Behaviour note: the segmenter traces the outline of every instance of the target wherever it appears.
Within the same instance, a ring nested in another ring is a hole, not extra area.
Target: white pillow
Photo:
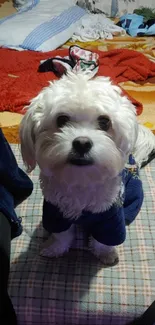
[[[31,5],[29,1],[29,6],[21,10],[17,13],[11,16],[6,17],[0,20],[0,46],[21,50],[25,49],[44,52],[56,49],[63,44],[70,38],[71,38],[76,29],[76,28],[79,23],[81,18],[86,14],[85,10],[75,5],[74,4],[74,0],[31,0]]]

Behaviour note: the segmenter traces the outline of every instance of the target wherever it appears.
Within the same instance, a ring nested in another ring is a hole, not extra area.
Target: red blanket
[[[41,73],[37,72],[41,60],[44,60],[57,55],[64,56],[68,55],[68,49],[60,50],[44,53],[27,51],[19,52],[14,50],[4,49],[0,49],[0,111],[9,111],[13,112],[24,113],[22,110],[25,105],[28,105],[30,100],[39,93],[42,88],[48,85],[49,80],[57,79],[53,72]],[[97,52],[100,58],[99,63],[99,71],[97,75],[110,76],[115,83],[126,81],[133,81],[137,82],[146,81],[155,76],[155,63],[150,61],[142,54],[135,51],[124,49],[114,50],[107,52]],[[140,114],[142,110],[142,105],[130,97],[130,98],[137,108],[137,114]]]

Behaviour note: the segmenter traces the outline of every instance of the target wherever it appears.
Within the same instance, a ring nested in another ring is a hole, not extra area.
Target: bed
[[[11,265],[9,283],[9,293],[17,315],[19,325],[92,325],[125,325],[138,316],[142,314],[155,298],[155,225],[154,221],[155,211],[155,161],[140,171],[143,182],[145,197],[142,209],[135,222],[128,228],[126,243],[119,248],[120,263],[113,268],[104,269],[100,263],[94,258],[89,253],[85,248],[85,240],[77,228],[76,240],[69,254],[61,258],[52,260],[40,257],[39,253],[41,245],[47,236],[42,227],[41,221],[42,209],[42,197],[38,180],[39,172],[37,168],[30,176],[34,184],[34,191],[30,198],[17,208],[17,215],[22,218],[23,226],[23,232],[20,237],[12,241],[11,250]],[[138,117],[140,122],[155,132],[155,116],[154,112],[155,98],[155,86],[154,80],[144,85],[131,82],[124,83],[120,85],[132,96],[143,103],[143,113]],[[151,60],[155,62],[155,38],[142,38],[118,37],[111,41],[100,41],[82,44],[78,43],[88,49],[106,51],[115,48],[127,48],[142,52]],[[18,130],[22,115],[17,113],[3,112],[0,116],[0,125],[9,142],[13,143],[12,148],[20,167],[24,169],[19,148]],[[15,11],[10,0],[7,4],[11,11],[3,12],[3,17]],[[61,48],[67,48],[74,43],[68,41]],[[12,81],[15,76],[11,74]],[[5,7],[5,2],[1,8]]]
[[[147,56],[150,60],[155,61],[155,37],[139,37],[135,38],[133,37],[126,36],[122,37],[115,37],[111,40],[100,40],[92,42],[88,42],[84,43],[76,42],[76,44],[87,49],[104,51],[108,51],[112,49],[121,49],[126,48],[135,50],[140,52]],[[149,82],[136,84],[130,81],[126,82],[121,85],[131,96],[143,103],[143,110],[142,114],[138,118],[139,122],[143,124],[155,132],[155,116],[154,112],[155,100],[155,79],[153,78]],[[9,141],[13,143],[19,143],[18,135],[18,131],[20,122],[23,115],[7,111],[0,114],[0,125],[3,129],[3,131]],[[16,13],[11,0],[9,1],[1,1],[1,6],[0,15],[5,19],[8,14],[12,14]],[[62,44],[61,48],[69,48],[69,46],[74,45],[73,41],[68,41],[64,44]],[[12,84],[14,83],[16,76],[12,71],[8,75],[8,80],[12,79]],[[5,71],[1,71],[1,75],[2,73]],[[10,56],[11,58],[11,51]]]

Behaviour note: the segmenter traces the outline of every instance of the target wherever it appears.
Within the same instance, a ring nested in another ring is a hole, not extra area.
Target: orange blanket
[[[42,88],[48,85],[48,80],[53,80],[58,78],[52,72],[42,73],[37,72],[40,60],[44,60],[57,55],[64,56],[68,55],[68,49],[60,50],[44,53],[27,51],[19,52],[14,50],[0,49],[0,77],[1,75],[0,84],[0,111],[9,111],[21,113],[24,106],[29,104],[30,100],[39,93]],[[98,75],[110,76],[115,83],[126,81],[133,81],[137,82],[148,81],[150,77],[155,77],[155,64],[148,59],[142,54],[135,51],[124,49],[114,50],[106,52],[94,51],[99,54],[99,70]],[[142,110],[142,105],[132,98],[131,99],[137,107],[137,114],[140,114]]]

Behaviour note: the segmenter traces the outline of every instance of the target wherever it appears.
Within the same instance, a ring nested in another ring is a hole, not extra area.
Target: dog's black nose
[[[75,152],[81,155],[83,155],[89,152],[93,145],[92,141],[89,138],[85,137],[81,137],[83,136],[79,137],[75,139],[74,140],[72,144],[73,148]]]

